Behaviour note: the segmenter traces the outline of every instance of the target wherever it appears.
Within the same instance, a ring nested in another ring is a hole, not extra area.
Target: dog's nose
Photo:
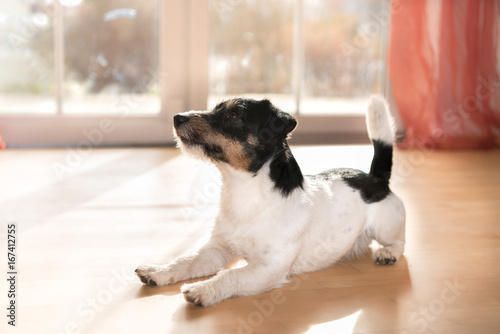
[[[174,125],[177,126],[178,126],[188,121],[190,119],[187,117],[179,114],[174,116]]]

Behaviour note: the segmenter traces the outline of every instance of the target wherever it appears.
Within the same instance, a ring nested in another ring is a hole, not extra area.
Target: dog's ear
[[[297,122],[293,116],[287,113],[282,111],[276,107],[269,101],[269,100],[265,99],[260,102],[261,106],[267,109],[271,112],[271,117],[268,124],[272,131],[277,136],[281,136],[285,137],[296,128]]]
[[[279,110],[279,114],[282,121],[285,125],[285,134],[288,134],[294,130],[297,124],[297,122],[295,118],[291,115],[285,112],[283,112]]]

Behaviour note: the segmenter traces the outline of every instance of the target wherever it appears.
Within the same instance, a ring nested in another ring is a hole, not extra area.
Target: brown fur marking
[[[224,154],[229,163],[233,168],[242,170],[247,171],[250,165],[250,158],[245,151],[243,147],[239,142],[231,140],[221,135],[217,134],[217,139],[216,143],[222,147],[223,146]]]
[[[235,106],[235,104],[234,100],[230,100],[226,102],[225,108],[229,109]]]
[[[223,150],[224,157],[225,157],[233,168],[247,171],[251,163],[250,158],[245,151],[243,146],[237,141],[231,140],[218,133],[214,132],[209,123],[204,119],[200,117],[193,117],[189,123],[189,128],[185,128],[188,138],[189,134],[196,133],[200,135],[205,143],[220,146]],[[247,139],[252,142],[259,143],[256,137],[252,135]],[[231,101],[229,101],[227,107],[235,104]]]

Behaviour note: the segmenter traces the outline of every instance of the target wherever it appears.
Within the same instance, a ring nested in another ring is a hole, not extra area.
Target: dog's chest
[[[247,260],[259,258],[263,255],[273,242],[273,235],[276,236],[279,223],[279,217],[273,217],[272,212],[269,207],[249,206],[247,202],[247,206],[231,206],[225,209],[221,208],[214,233],[216,233],[220,242],[226,245],[234,254]]]
[[[272,186],[266,177],[259,175],[254,177],[250,176],[240,179],[232,180],[223,185],[220,209],[226,220],[231,221],[237,221],[243,223],[251,221],[258,218],[263,219],[268,217],[263,217],[263,213],[269,209],[275,207],[280,202],[277,193],[273,191]]]
[[[284,230],[287,230],[286,236],[296,234],[294,220],[300,220],[301,213],[297,214],[301,206],[295,195],[287,198],[274,189],[274,185],[270,180],[267,172],[263,172],[256,175],[243,175],[239,174],[233,178],[224,180],[222,192],[219,215],[216,221],[214,232],[218,239],[237,255],[248,260],[263,257],[273,249],[283,246],[287,239],[280,237]]]

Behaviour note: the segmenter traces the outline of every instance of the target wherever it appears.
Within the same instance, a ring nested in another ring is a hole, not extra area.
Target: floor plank
[[[94,149],[84,154],[69,150],[0,150],[0,231],[2,268],[6,268],[7,247],[6,240],[7,225],[15,221],[18,230],[17,265],[18,272],[17,327],[8,326],[5,315],[0,324],[0,333],[331,333],[500,333],[500,234],[500,151],[396,151],[392,187],[404,200],[407,212],[407,249],[399,264],[388,268],[373,265],[369,255],[318,272],[295,276],[288,286],[258,295],[227,300],[216,306],[204,309],[188,305],[179,292],[180,284],[159,288],[144,288],[132,272],[138,264],[167,262],[181,254],[195,249],[207,239],[219,199],[220,181],[215,167],[186,158],[173,148],[125,148],[121,149]],[[304,173],[315,173],[327,168],[346,166],[368,170],[373,152],[371,146],[326,146],[322,147],[294,147],[293,151]],[[7,281],[2,278],[0,286],[1,305],[7,305]]]

